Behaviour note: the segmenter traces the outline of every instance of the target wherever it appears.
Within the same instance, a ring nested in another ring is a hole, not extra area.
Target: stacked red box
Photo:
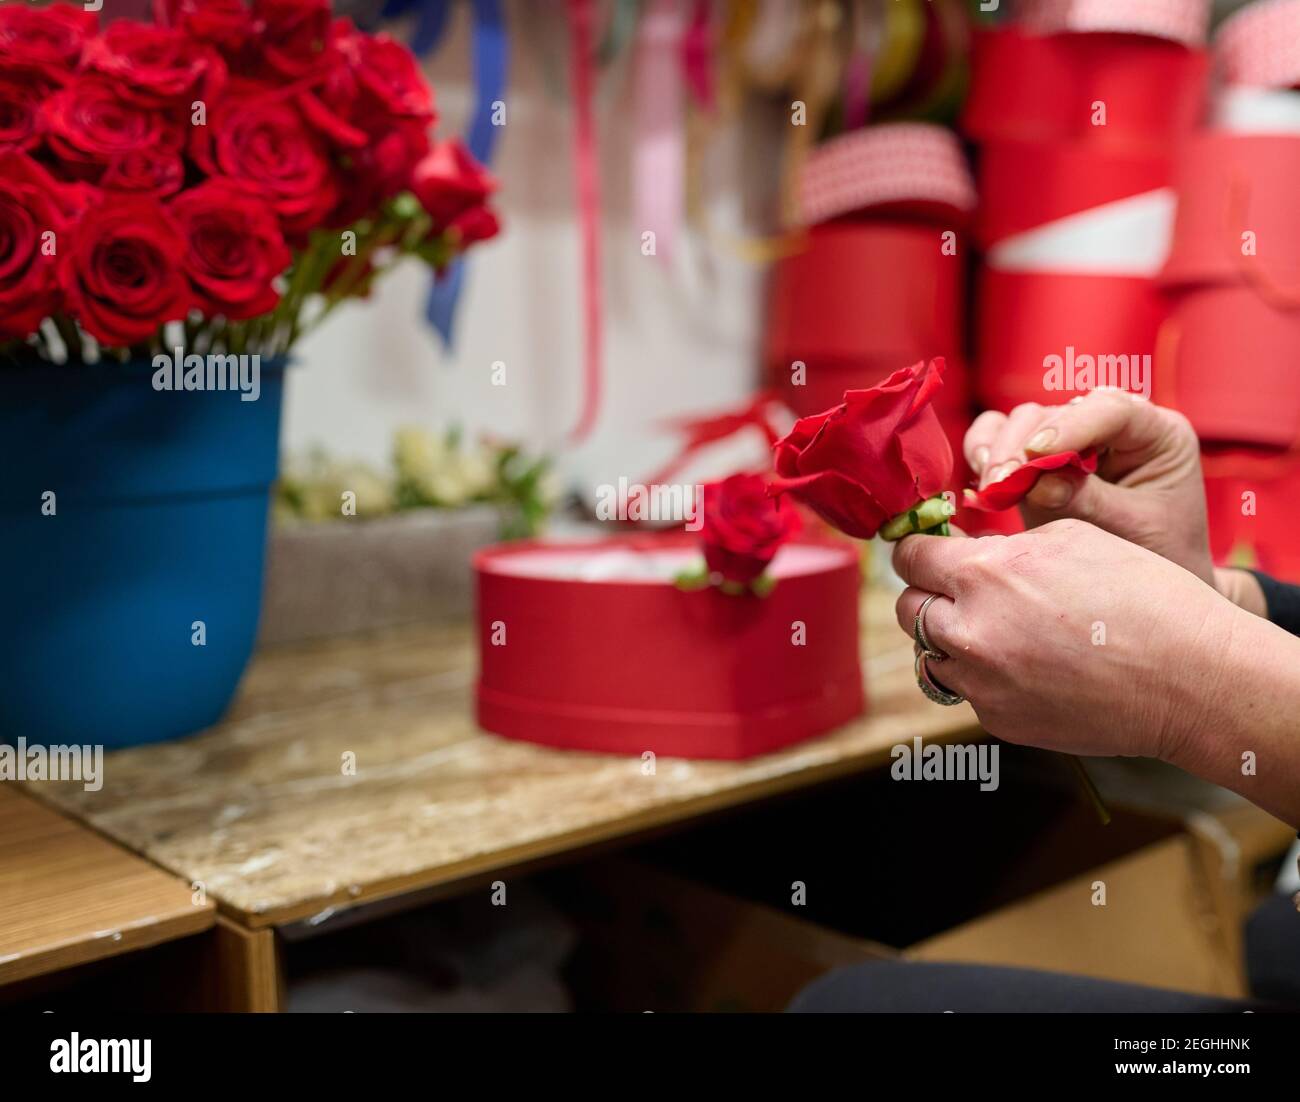
[[[976,301],[976,394],[985,406],[1005,410],[1025,401],[1060,402],[1105,382],[1148,394],[1165,304],[1155,279],[1164,260],[1173,220],[1172,170],[1175,150],[1203,116],[1209,61],[1201,43],[1208,15],[1207,0],[1040,0],[1018,6],[1019,21],[977,35],[973,59],[972,88],[961,125],[980,146],[977,240],[985,254]]]
[[[967,400],[962,342],[965,262],[962,235],[975,202],[974,189],[957,136],[944,128],[923,123],[895,123],[851,131],[820,146],[810,156],[801,176],[800,211],[806,230],[805,247],[772,265],[763,356],[772,388],[801,416],[838,404],[845,390],[872,385],[906,364],[942,355],[947,362],[941,410],[964,417]]]
[[[1162,341],[1159,399],[1186,412],[1202,439],[1212,548],[1219,561],[1257,566],[1292,580],[1300,580],[1300,526],[1291,517],[1300,486],[1300,210],[1295,185],[1300,170],[1300,0],[1271,0],[1244,7],[1223,24],[1214,41],[1215,67],[1221,79],[1212,129],[1187,145],[1179,158],[1177,223],[1171,255],[1161,277],[1173,305]]]

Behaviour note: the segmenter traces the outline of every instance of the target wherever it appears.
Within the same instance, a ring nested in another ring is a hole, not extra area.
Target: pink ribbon
[[[602,287],[600,255],[600,183],[593,109],[594,65],[593,51],[595,0],[568,0],[571,42],[571,92],[574,105],[575,133],[574,167],[582,240],[584,342],[583,400],[579,419],[568,437],[571,443],[581,442],[591,433],[599,410],[602,378]]]
[[[633,156],[634,202],[637,233],[654,232],[655,255],[664,265],[671,262],[683,213],[684,177],[684,143],[682,129],[684,103],[681,54],[685,30],[684,0],[649,0],[642,21],[636,60],[636,143]]]

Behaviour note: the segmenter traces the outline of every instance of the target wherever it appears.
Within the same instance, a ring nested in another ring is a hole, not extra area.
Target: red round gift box
[[[780,259],[772,268],[764,356],[773,388],[796,413],[807,416],[840,403],[845,390],[870,386],[896,370],[922,359],[943,355],[948,361],[944,390],[952,397],[964,390],[960,343],[964,262],[959,245],[956,256],[943,252],[943,227],[921,223],[864,219],[830,222],[808,230],[807,249]],[[792,383],[792,365],[805,364],[804,385]]]
[[[1300,584],[1300,526],[1295,519],[1295,503],[1300,496],[1300,440],[1294,448],[1284,452],[1269,452],[1259,449],[1211,447],[1202,451],[1211,549],[1216,561],[1225,565],[1249,564],[1285,581]]]
[[[1155,400],[1187,415],[1203,441],[1288,447],[1300,437],[1300,307],[1286,311],[1269,304],[1250,286],[1228,285],[1199,287],[1176,296],[1169,320],[1169,339],[1162,343],[1166,358],[1157,364]]]
[[[1178,192],[1178,206],[1171,252],[1160,277],[1166,285],[1254,280],[1286,288],[1300,288],[1300,211],[1295,182],[1300,176],[1300,134],[1253,135],[1211,131],[1188,141],[1178,154],[1172,179]],[[1255,238],[1249,250],[1247,232]]]
[[[508,737],[564,748],[638,755],[646,752],[691,758],[740,759],[760,754],[824,733],[862,713],[864,702],[859,656],[859,559],[856,547],[843,541],[800,540],[782,549],[772,567],[778,583],[767,597],[726,595],[715,587],[685,592],[667,581],[580,580],[528,573],[527,558],[611,551],[687,553],[685,563],[699,552],[696,538],[673,534],[566,543],[528,541],[499,545],[476,555],[480,672],[477,688],[477,720],[486,730]],[[782,554],[806,548],[813,565],[788,556],[797,572],[782,577]]]
[[[1083,390],[1046,390],[1047,357],[1054,355],[1065,358],[1072,347],[1077,355],[1114,355],[1151,356],[1149,373],[1146,360],[1138,360],[1148,388],[1158,385],[1151,381],[1159,366],[1155,353],[1157,339],[1168,305],[1153,280],[1138,277],[1040,272],[1010,272],[985,268],[980,274],[978,305],[977,387],[979,400],[988,408],[1005,411],[1023,402],[1062,404]]]
[[[979,32],[974,38],[971,85],[960,125],[976,141],[1003,139],[1034,142],[1076,138],[1099,146],[1149,148],[1190,132],[1200,123],[1207,91],[1209,62],[1206,50],[1142,35],[1115,33],[1033,34],[1011,26]],[[1105,125],[1094,124],[1096,104],[1106,105]]]

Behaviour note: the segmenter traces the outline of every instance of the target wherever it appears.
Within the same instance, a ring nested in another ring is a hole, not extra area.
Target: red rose
[[[469,152],[457,138],[438,143],[415,167],[410,187],[433,220],[435,233],[448,232],[463,234],[466,228],[481,235],[486,225],[480,212],[496,187],[496,180]]]
[[[500,232],[500,221],[493,210],[485,206],[470,209],[460,216],[447,230],[452,243],[462,251],[471,245],[492,238]]]
[[[830,410],[798,420],[790,433],[775,444],[776,478],[773,485],[777,493],[790,491],[837,529],[855,538],[870,539],[886,522],[945,490],[952,474],[953,460],[950,445],[930,401],[941,383],[943,359],[935,359],[898,371],[876,387],[845,392],[843,403]]]
[[[291,256],[274,215],[269,211],[261,197],[232,182],[215,178],[187,191],[171,202],[169,209],[186,241],[185,266],[197,304],[207,315],[221,315],[237,320],[258,316],[271,310],[280,298],[272,282],[289,267]]]
[[[211,98],[224,80],[225,65],[215,51],[203,48],[182,31],[121,20],[112,24],[102,35],[92,40],[85,48],[82,63],[86,70],[100,73],[114,81],[124,96],[148,104],[166,104],[182,102],[187,111],[192,99],[197,96]]]
[[[70,247],[64,253],[60,267],[60,277],[68,309],[86,331],[105,345],[124,346],[149,336],[165,323],[185,317],[192,296],[181,265],[186,245],[169,214],[155,199],[133,196],[113,196],[109,202],[88,209],[77,224]]]
[[[378,119],[383,124],[414,119],[429,127],[435,120],[433,95],[414,56],[406,46],[386,34],[369,35],[357,31],[346,21],[341,21],[332,38],[355,88],[356,116],[359,120]]]
[[[42,168],[23,154],[3,151],[0,155],[0,339],[24,338],[37,329],[43,319],[57,310],[59,299],[57,267],[65,220],[57,201],[59,188]]]
[[[378,140],[370,142],[362,148],[342,155],[346,186],[341,188],[339,204],[328,218],[331,226],[346,226],[372,211],[385,201],[408,187],[415,167],[429,150],[430,143],[423,125],[406,125],[394,128]]]
[[[122,96],[110,81],[100,75],[84,75],[78,77],[47,100],[43,106],[41,119],[51,151],[62,161],[69,172],[81,178],[97,179],[108,163],[125,154],[158,148],[179,150],[184,135],[176,121],[157,108],[150,107]]]
[[[253,40],[263,29],[261,21],[256,18],[242,0],[154,0],[155,22],[161,26],[177,28],[196,41],[212,46],[230,63],[241,66]]]
[[[156,148],[137,150],[123,154],[110,161],[99,181],[99,186],[108,191],[132,192],[166,198],[180,189],[184,180],[184,166],[180,155],[171,150]]]
[[[701,532],[706,562],[710,571],[721,575],[725,581],[748,585],[761,575],[775,556],[780,547],[800,530],[800,521],[794,508],[769,496],[765,479],[758,474],[738,474],[703,487]]]
[[[53,85],[32,73],[0,67],[0,150],[26,151],[35,147],[40,141],[39,119],[41,103],[52,93]]]
[[[15,156],[5,160],[5,174],[12,182],[25,184],[37,189],[44,195],[48,196],[58,213],[62,226],[65,230],[73,226],[86,210],[102,201],[102,194],[97,187],[81,182],[56,181],[47,169],[29,156]]]
[[[84,46],[95,34],[98,28],[97,16],[83,8],[60,4],[38,9],[23,3],[4,3],[0,8],[0,65],[19,68],[39,74],[49,81],[60,84],[68,80],[76,68]]]
[[[274,75],[290,80],[322,72],[331,62],[331,15],[330,0],[254,0],[252,10],[254,17],[264,25],[259,39],[264,66]]]
[[[331,163],[322,141],[306,125],[294,105],[271,94],[225,95],[207,126],[195,127],[192,154],[199,167],[209,175],[227,177],[245,184],[263,195],[278,215],[286,237],[295,238],[320,225],[336,203],[339,193]]]
[[[299,99],[305,117],[329,143],[342,150],[357,151],[397,137],[410,146],[408,135],[417,135],[425,141],[421,154],[427,151],[427,132],[435,121],[432,94],[411,52],[387,35],[367,35],[357,31],[348,20],[337,20],[331,29],[331,48],[321,75]],[[409,181],[409,166],[401,188]]]

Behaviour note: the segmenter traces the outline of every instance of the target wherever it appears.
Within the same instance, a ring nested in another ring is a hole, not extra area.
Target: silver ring
[[[932,646],[926,634],[924,620],[926,611],[932,602],[939,598],[940,594],[929,594],[922,603],[914,617],[914,626],[913,635],[915,644],[926,657],[934,661],[942,661],[949,657],[946,653],[938,650]]]
[[[914,670],[919,688],[930,701],[943,706],[954,706],[965,702],[965,697],[950,691],[933,681],[927,667],[927,654],[919,648],[915,651]]]

